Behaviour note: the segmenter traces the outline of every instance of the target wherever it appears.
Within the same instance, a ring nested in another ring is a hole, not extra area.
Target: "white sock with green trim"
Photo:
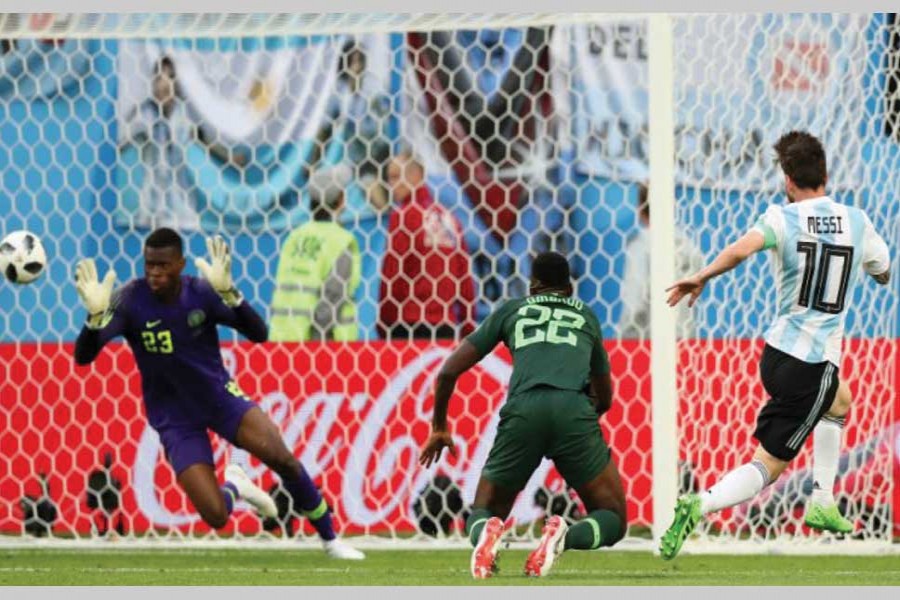
[[[825,417],[819,422],[814,430],[813,439],[813,464],[812,468],[814,484],[811,498],[813,502],[825,506],[835,505],[833,490],[839,464],[844,419]]]
[[[753,461],[731,471],[708,490],[699,495],[703,514],[714,512],[745,502],[759,494],[770,481],[770,476],[765,466],[761,461]]]

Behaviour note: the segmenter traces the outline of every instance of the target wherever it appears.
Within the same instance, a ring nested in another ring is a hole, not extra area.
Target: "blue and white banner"
[[[137,105],[152,94],[153,70],[159,58],[166,56],[172,60],[177,79],[179,100],[184,102],[188,117],[225,147],[244,145],[253,148],[261,145],[278,146],[304,139],[312,139],[322,122],[329,97],[327,91],[333,89],[338,75],[339,39],[329,39],[314,43],[305,38],[276,38],[271,40],[263,39],[214,41],[208,44],[197,41],[176,41],[167,46],[157,43],[134,43],[124,45],[120,55],[120,115],[129,115],[129,106]]]
[[[806,129],[821,138],[829,155],[830,186],[841,188],[857,185],[861,176],[860,126],[866,117],[863,77],[869,56],[865,33],[869,18],[864,15],[732,15],[677,16],[674,21],[675,55],[675,103],[677,178],[682,184],[739,189],[780,189],[783,184],[770,147],[781,134],[792,129]],[[553,71],[555,106],[562,128],[560,143],[575,155],[582,173],[636,181],[648,177],[648,54],[645,19],[627,19],[608,23],[556,28],[553,44]]]
[[[291,37],[177,40],[122,43],[118,58],[119,88],[117,114],[120,167],[116,179],[122,193],[117,221],[120,225],[146,227],[166,225],[190,229],[227,227],[257,229],[290,227],[305,219],[307,203],[302,193],[316,142],[344,144],[335,125],[345,120],[346,97],[356,92],[347,90],[349,39],[345,36]],[[367,50],[367,71],[381,69],[381,77],[365,77],[367,88],[388,86],[390,70],[388,36],[370,36],[356,42]],[[331,139],[320,139],[331,123]]]

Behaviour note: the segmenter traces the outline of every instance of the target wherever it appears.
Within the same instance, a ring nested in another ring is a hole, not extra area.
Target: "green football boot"
[[[660,555],[665,560],[671,560],[678,554],[685,540],[694,529],[702,517],[700,499],[697,495],[692,494],[683,496],[678,499],[675,509],[675,516],[672,524],[662,537],[660,545]]]
[[[835,533],[851,533],[854,528],[853,523],[841,515],[838,508],[835,504],[828,506],[813,502],[810,503],[807,508],[804,521],[806,525],[814,529],[822,531],[829,531]]]

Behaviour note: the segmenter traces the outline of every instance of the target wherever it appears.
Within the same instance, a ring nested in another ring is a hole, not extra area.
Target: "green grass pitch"
[[[900,585],[900,556],[772,556],[684,555],[669,563],[645,552],[571,552],[564,555],[550,576],[542,579],[526,579],[521,573],[527,550],[507,550],[501,553],[500,573],[486,582],[473,582],[468,572],[469,553],[465,550],[369,551],[367,560],[359,563],[337,562],[313,550],[137,550],[115,551],[20,550],[0,550],[0,585],[451,585],[863,585]]]

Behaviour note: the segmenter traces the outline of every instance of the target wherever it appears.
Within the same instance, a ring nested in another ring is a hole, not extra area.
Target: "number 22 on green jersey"
[[[515,325],[514,344],[514,349],[518,350],[535,343],[546,342],[552,344],[564,344],[577,347],[577,338],[572,330],[579,330],[585,325],[585,318],[577,312],[563,308],[557,308],[536,304],[531,304],[520,307],[517,312],[518,318]]]

